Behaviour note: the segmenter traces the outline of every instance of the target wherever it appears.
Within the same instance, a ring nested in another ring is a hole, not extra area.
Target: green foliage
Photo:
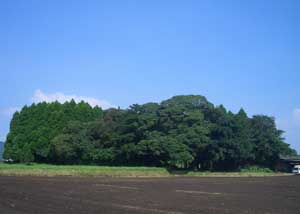
[[[240,172],[245,173],[273,173],[275,172],[271,170],[271,169],[263,167],[255,166],[247,166],[249,167],[242,168],[240,171]]]
[[[141,160],[143,160],[144,165],[149,166],[162,166],[181,167],[186,165],[192,162],[193,158],[189,151],[188,147],[184,144],[174,138],[167,136],[162,136],[157,133],[153,133],[149,139],[143,140],[138,143],[136,147],[137,154],[139,155]]]
[[[21,162],[28,164],[34,161],[34,157],[31,150],[30,145],[31,144],[26,144],[23,148],[20,159]]]
[[[73,101],[62,104],[57,102],[51,103],[46,103],[32,104],[30,107],[24,106],[20,112],[16,112],[14,115],[10,125],[10,131],[7,138],[5,146],[4,158],[11,158],[16,161],[24,162],[23,154],[29,145],[34,162],[51,162],[53,161],[51,149],[51,140],[63,132],[62,131],[70,121],[88,122],[96,119],[102,116],[102,111],[99,107],[93,108],[88,104],[83,102],[77,104]]]
[[[4,142],[1,142],[0,140],[0,160],[1,162],[4,150]]]
[[[5,146],[5,158],[11,158],[18,162],[33,162],[63,164],[121,165],[144,166],[153,166],[185,169],[208,170],[237,170],[249,165],[257,165],[272,168],[278,159],[280,154],[286,155],[296,153],[284,141],[282,137],[283,132],[277,129],[273,118],[266,116],[260,115],[249,118],[243,108],[236,114],[226,110],[223,106],[215,106],[207,101],[205,97],[201,96],[189,95],[191,96],[176,96],[161,103],[147,103],[143,105],[134,104],[127,109],[110,109],[103,111],[99,108],[93,108],[83,102],[77,104],[73,101],[62,104],[57,102],[34,104],[29,107],[25,106],[20,112],[16,112],[11,122],[10,131]]]

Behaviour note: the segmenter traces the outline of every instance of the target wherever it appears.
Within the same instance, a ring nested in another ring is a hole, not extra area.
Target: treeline
[[[4,142],[1,142],[0,140],[0,161],[2,161],[2,159],[4,148]]]
[[[149,103],[142,105],[135,104],[126,109],[109,109],[104,111],[97,107],[93,108],[83,102],[77,104],[73,101],[62,104],[57,102],[33,104],[29,107],[25,106],[21,111],[14,114],[5,146],[4,157],[13,159],[18,162],[35,162],[61,164],[79,164],[159,166],[193,169],[210,170],[232,170],[251,165],[258,165],[273,168],[280,155],[291,155],[297,153],[284,142],[282,137],[283,131],[277,129],[273,118],[267,116],[259,115],[249,118],[243,109],[236,114],[226,110],[223,106],[215,106],[207,101],[205,97],[192,95],[190,96],[176,96],[160,103]]]

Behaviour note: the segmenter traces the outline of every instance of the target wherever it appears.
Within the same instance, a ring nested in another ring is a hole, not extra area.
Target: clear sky
[[[66,100],[72,97],[76,99],[84,99],[95,105],[128,107],[132,103],[144,103],[150,101],[159,101],[180,94],[202,94],[215,104],[224,104],[226,108],[235,112],[242,106],[251,115],[256,114],[265,114],[276,117],[278,127],[286,131],[286,141],[299,151],[300,145],[300,0],[228,0],[178,1],[174,0],[128,1],[106,1],[20,0],[2,0],[0,7],[0,140],[4,140],[8,131],[12,112],[26,104],[39,101]]]

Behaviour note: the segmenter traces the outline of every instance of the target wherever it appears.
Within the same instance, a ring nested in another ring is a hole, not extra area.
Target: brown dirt
[[[249,178],[177,178],[87,178],[65,177],[18,177],[0,176],[0,214],[29,214],[41,213],[46,214],[50,213],[65,214],[71,213],[84,214],[95,213],[100,214],[104,213],[124,214],[122,213],[168,214],[214,213],[290,213],[300,213],[300,176],[271,177]]]

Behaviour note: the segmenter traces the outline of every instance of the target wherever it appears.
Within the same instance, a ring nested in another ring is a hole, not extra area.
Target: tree
[[[22,150],[21,159],[20,161],[24,163],[28,164],[34,161],[34,158],[31,150],[29,145],[25,145],[23,149]]]
[[[274,167],[274,165],[279,158],[279,155],[282,154],[286,155],[295,154],[295,151],[289,148],[289,146],[283,142],[283,136],[282,138],[283,131],[277,129],[274,118],[263,115],[255,115],[251,121],[251,131],[253,143],[254,144],[255,162],[256,164],[263,165],[269,167]]]
[[[148,139],[141,141],[137,146],[138,154],[143,161],[144,165],[153,166],[160,166],[179,167],[183,168],[193,161],[193,157],[189,152],[187,146],[177,141],[173,137],[164,136],[160,133],[156,132],[152,132],[148,137]]]
[[[82,122],[82,123],[95,120],[98,118],[102,117],[102,110],[97,107],[93,108],[89,106],[89,104],[81,102],[82,103],[77,104],[72,100],[71,102],[67,102],[63,104],[57,103],[59,102],[32,104],[30,107],[24,106],[21,111],[14,114],[10,127],[10,131],[7,138],[4,156],[8,159],[9,158],[22,162],[23,160],[22,154],[25,147],[29,146],[35,162],[51,162],[51,140],[60,134],[69,121],[76,120]]]
[[[249,118],[243,108],[236,114],[229,111],[223,106],[215,106],[202,96],[190,95],[187,96],[176,96],[159,103],[134,104],[127,109],[113,108],[103,111],[98,107],[93,108],[88,104],[83,102],[77,103],[73,100],[62,104],[57,102],[49,103],[41,103],[23,107],[21,111],[15,113],[10,125],[10,131],[6,140],[4,157],[13,159],[18,162],[33,162],[63,164],[130,165],[159,166],[174,168],[205,170],[237,170],[248,165],[259,165],[271,168],[281,155],[296,154],[282,138],[283,131],[276,129],[275,119],[267,116],[260,115]]]

